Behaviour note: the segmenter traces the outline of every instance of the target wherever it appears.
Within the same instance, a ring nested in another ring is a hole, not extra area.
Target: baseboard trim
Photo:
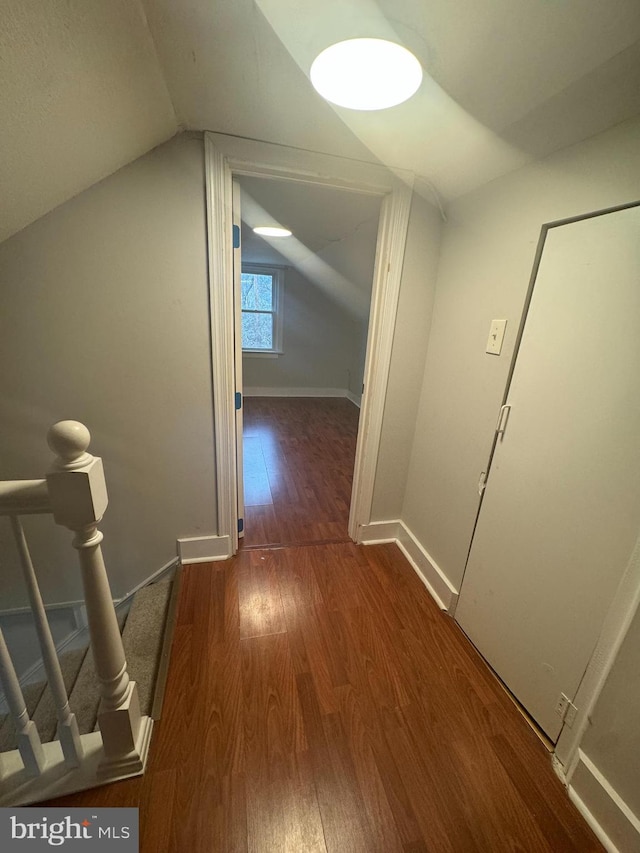
[[[152,705],[150,716],[155,721],[160,719],[166,688],[170,658],[177,617],[182,581],[182,567],[178,564],[174,578],[166,616],[164,634],[160,659],[158,665]]]
[[[582,750],[578,750],[578,760],[569,785],[569,796],[591,827],[598,838],[609,853],[619,853],[640,849],[640,821],[599,770]]]
[[[357,398],[346,389],[338,388],[321,388],[307,387],[303,388],[279,387],[245,387],[242,394],[246,397],[345,397],[352,400],[356,405],[360,405],[356,401]]]
[[[190,537],[177,540],[178,559],[182,565],[186,564],[216,561],[228,559],[231,555],[232,550],[230,536],[205,536],[203,537]]]
[[[351,390],[346,390],[345,396],[359,409],[361,408],[362,395],[357,395],[350,391]]]
[[[51,611],[60,610],[64,609],[75,610],[84,606],[84,600],[80,599],[81,600],[53,603],[45,605],[45,611]],[[31,607],[27,605],[14,608],[11,608],[0,610],[0,619],[7,617],[31,614]]]
[[[116,608],[124,605],[129,602],[138,591],[149,585],[160,581],[167,576],[175,572],[179,565],[179,557],[175,557],[134,587],[122,597],[114,601]]]
[[[122,597],[114,600],[114,604],[117,606],[129,599],[138,591],[151,583],[156,582],[178,566],[178,558],[175,557],[162,567],[139,583]],[[86,614],[84,599],[73,601],[45,604],[45,612],[67,609],[73,611],[74,617],[81,627],[86,626]],[[29,605],[20,607],[0,610],[0,618],[31,614],[32,610]]]
[[[400,520],[376,522],[360,527],[358,541],[366,545],[395,542],[403,553],[426,588],[439,607],[453,616],[457,603],[459,594],[436,563],[408,527]]]
[[[400,528],[403,523],[399,520],[391,520],[393,521],[374,522],[360,527],[359,531],[358,542],[365,545],[382,544],[393,542],[398,542],[400,534]]]

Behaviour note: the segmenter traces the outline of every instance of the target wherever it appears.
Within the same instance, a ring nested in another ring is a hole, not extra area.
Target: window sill
[[[265,351],[243,350],[242,355],[243,357],[260,358],[277,358],[285,353],[281,351]]]

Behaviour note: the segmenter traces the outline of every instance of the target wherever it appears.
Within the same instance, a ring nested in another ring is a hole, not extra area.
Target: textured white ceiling
[[[322,0],[316,3],[279,0],[143,0],[179,118],[189,128],[208,129],[352,157],[373,159],[414,171],[432,180],[445,197],[454,197],[532,159],[596,133],[640,111],[640,0],[351,0]],[[388,35],[404,43],[416,52],[428,74],[420,91],[410,102],[380,113],[359,113],[329,106],[313,90],[306,76],[313,57],[328,43],[356,35]]]
[[[131,0],[0,0],[0,241],[176,133],[177,128],[175,115],[140,2]]]
[[[293,0],[180,0],[27,0],[0,0],[0,240],[166,139],[180,127],[206,129],[400,167],[428,178],[446,199],[455,197],[531,160],[596,133],[640,112],[640,0],[351,0],[322,0],[316,3]],[[331,106],[314,93],[307,76],[312,58],[328,43],[354,35],[386,35],[404,43],[418,55],[427,73],[420,91],[407,103],[379,113],[359,113]]]

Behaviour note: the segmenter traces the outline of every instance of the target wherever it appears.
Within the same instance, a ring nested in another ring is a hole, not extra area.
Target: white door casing
[[[563,725],[555,707],[561,693],[574,698],[632,554],[640,525],[640,405],[640,338],[636,332],[640,316],[640,208],[636,207],[549,228],[507,399],[510,408],[504,436],[498,440],[455,616],[469,637],[545,732],[555,741]]]
[[[233,181],[233,228],[234,232],[233,253],[233,279],[235,320],[234,335],[235,380],[236,400],[236,441],[237,503],[238,533],[239,538],[244,537],[244,491],[243,468],[244,463],[243,426],[244,397],[243,384],[242,335],[241,283],[242,265],[241,216],[241,195],[239,183]]]
[[[349,523],[349,535],[358,542],[361,527],[370,521],[376,467],[382,428],[382,422],[414,178],[413,174],[394,169],[393,174],[382,166],[214,133],[205,132],[205,165],[208,221],[209,285],[211,323],[218,537],[228,536],[232,555],[238,548],[237,508],[238,504],[238,436],[235,409],[236,376],[232,230],[233,218],[233,174],[322,184],[338,188],[384,196],[379,225],[367,343],[364,379]]]

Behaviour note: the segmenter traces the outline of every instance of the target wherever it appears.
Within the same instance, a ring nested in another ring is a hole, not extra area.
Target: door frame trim
[[[234,351],[234,312],[232,280],[232,181],[234,174],[311,183],[383,196],[377,240],[365,363],[364,382],[349,523],[349,536],[358,542],[362,526],[369,523],[381,433],[414,178],[413,173],[395,169],[391,172],[384,166],[206,131],[204,135],[209,273],[209,292],[214,412],[218,536],[229,536],[232,556],[238,549],[238,537],[236,511],[237,499]]]
[[[564,726],[558,738],[555,748],[555,756],[561,767],[568,784],[580,760],[580,744],[590,724],[590,718],[600,696],[630,627],[640,610],[640,535],[603,622],[599,637],[576,694],[572,701],[578,711],[572,727]]]

